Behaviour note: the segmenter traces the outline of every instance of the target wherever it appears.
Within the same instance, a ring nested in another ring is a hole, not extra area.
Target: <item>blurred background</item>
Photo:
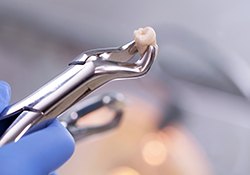
[[[58,170],[59,174],[65,175],[69,174],[114,175],[188,175],[192,174],[207,175],[246,175],[250,170],[250,109],[249,105],[250,89],[250,51],[249,47],[250,35],[247,34],[250,28],[249,8],[250,2],[246,0],[235,1],[231,0],[190,0],[124,1],[118,2],[113,0],[99,1],[89,0],[55,1],[9,0],[0,0],[0,79],[9,82],[12,87],[12,102],[18,101],[31,93],[62,71],[72,59],[85,50],[102,47],[119,46],[133,39],[133,31],[140,27],[151,26],[156,30],[160,52],[156,62],[150,72],[143,79],[138,79],[110,82],[90,96],[114,91],[121,92],[126,96],[127,102],[123,121],[119,128],[78,142],[76,150],[71,160]]]

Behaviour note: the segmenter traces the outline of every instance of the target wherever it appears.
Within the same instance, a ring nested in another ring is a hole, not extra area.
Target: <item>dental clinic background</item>
[[[23,0],[0,0],[0,79],[6,81],[11,85],[12,91],[11,103],[17,102],[33,92],[64,70],[71,61],[82,52],[91,49],[118,46],[133,40],[133,31],[139,27],[152,26],[156,31],[159,48],[158,57],[149,73],[142,78],[123,81],[112,81],[89,96],[99,95],[108,92],[119,92],[125,95],[124,117],[120,126],[112,131],[90,137],[76,143],[76,149],[70,160],[56,171],[61,175],[167,175],[247,175],[250,171],[250,102],[250,51],[249,47],[250,39],[249,31],[250,27],[249,9],[250,1],[244,0],[195,0],[117,1],[113,0],[99,1],[91,0],[53,1],[45,0],[41,1]],[[102,120],[101,113],[99,117],[94,117],[97,121]]]

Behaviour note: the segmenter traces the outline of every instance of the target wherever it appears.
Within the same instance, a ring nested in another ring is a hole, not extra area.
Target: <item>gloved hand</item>
[[[0,148],[0,175],[47,175],[54,171],[70,158],[73,153],[74,149],[74,142],[72,137],[64,127],[63,127],[58,120],[54,120],[53,122],[46,125],[41,129],[25,136],[15,143],[10,143]],[[10,89],[9,85],[2,81],[0,81],[0,112],[8,105],[10,98]],[[0,122],[1,125],[1,119]]]

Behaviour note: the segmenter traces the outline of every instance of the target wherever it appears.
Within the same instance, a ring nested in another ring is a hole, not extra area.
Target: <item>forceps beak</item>
[[[126,62],[130,60],[137,52],[137,49],[135,45],[135,41],[132,41],[120,47],[108,48],[104,48],[91,50],[84,52],[77,57],[73,62],[68,65],[86,64],[87,60],[105,59],[111,61]]]
[[[134,57],[138,52],[135,46],[135,42],[133,41],[129,43],[117,48],[100,49],[88,51],[83,53],[70,63],[68,69],[46,84],[34,93],[17,103],[6,108],[1,115],[6,116],[4,118],[11,117],[14,121],[5,132],[0,139],[0,146],[10,142],[19,140],[25,133],[28,130],[34,125],[40,122],[48,119],[55,118],[61,114],[73,105],[104,84],[112,80],[120,78],[129,78],[142,76],[148,72],[155,59],[157,52],[157,46],[149,45],[143,55],[134,61]]]

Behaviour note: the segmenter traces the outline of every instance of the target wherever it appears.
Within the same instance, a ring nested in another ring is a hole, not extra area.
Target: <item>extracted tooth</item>
[[[156,34],[153,28],[149,27],[144,27],[146,28],[139,28],[139,29],[134,31],[134,35],[135,45],[136,46],[138,51],[141,54],[139,55],[143,55],[149,45],[156,45]]]

